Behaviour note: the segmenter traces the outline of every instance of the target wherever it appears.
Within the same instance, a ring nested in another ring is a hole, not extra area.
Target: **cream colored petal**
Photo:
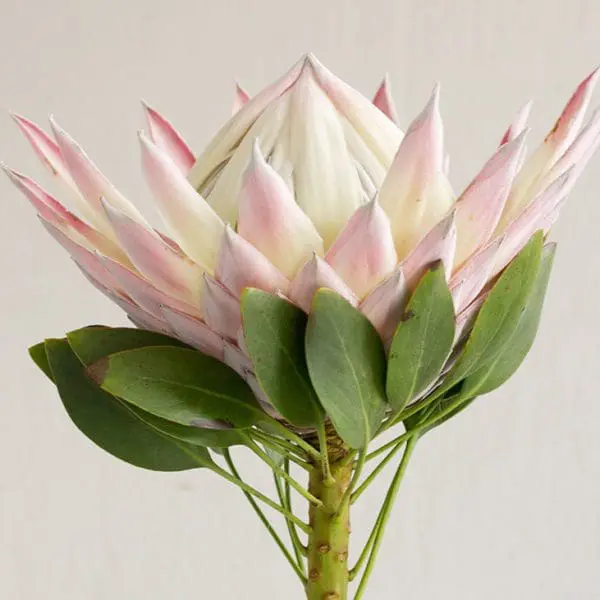
[[[185,253],[206,270],[212,272],[215,266],[222,236],[224,231],[224,224],[215,212],[190,184],[173,161],[142,133],[139,135],[142,153],[142,165],[146,179],[156,199],[160,213],[168,229]]]
[[[265,256],[288,278],[293,277],[299,269],[315,253],[323,255],[323,242],[311,221],[296,203],[293,196],[281,177],[266,163],[256,140],[254,147],[251,162],[243,177],[240,199],[237,232]]]

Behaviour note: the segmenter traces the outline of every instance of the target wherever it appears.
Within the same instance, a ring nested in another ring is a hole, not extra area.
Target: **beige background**
[[[83,143],[104,170],[140,205],[148,196],[139,172],[136,130],[142,123],[138,100],[141,96],[169,115],[198,150],[228,115],[235,76],[253,93],[309,49],[364,93],[372,94],[385,70],[391,74],[403,124],[422,107],[435,80],[440,78],[454,183],[460,187],[491,152],[512,114],[525,100],[535,96],[534,134],[541,137],[574,87],[600,59],[600,4],[595,0],[425,0],[183,1],[0,0],[0,159],[39,178],[42,172],[7,115],[9,108],[42,122],[49,111]],[[32,210],[2,178],[0,182],[2,292],[0,442],[0,597],[7,600],[163,600],[181,598],[301,599],[296,583],[238,493],[205,472],[164,475],[135,470],[96,449],[71,426],[52,388],[26,358],[27,344],[91,322],[123,324],[123,316],[83,280],[61,249],[41,229]],[[597,245],[600,216],[600,157],[596,157],[564,212],[554,235],[561,243],[539,339],[523,370],[503,390],[483,399],[459,418],[423,440],[409,472],[367,598],[424,600],[589,599],[600,598],[600,408],[598,390],[600,260]],[[360,539],[384,489],[381,483],[355,510],[355,529]],[[267,474],[254,463],[248,466],[259,482],[269,484]]]

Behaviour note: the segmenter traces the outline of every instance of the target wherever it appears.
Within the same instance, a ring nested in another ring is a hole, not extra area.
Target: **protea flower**
[[[434,361],[435,373],[419,371],[407,397],[372,411],[366,419],[371,430],[363,445],[364,428],[346,425],[354,406],[336,405],[318,372],[321,362],[308,355],[308,371],[325,414],[322,420],[330,436],[341,436],[342,455],[331,455],[333,479],[345,471],[333,501],[322,480],[311,475],[310,495],[314,500],[307,581],[309,598],[346,598],[347,546],[327,563],[327,553],[341,538],[324,527],[317,514],[324,504],[348,501],[349,477],[355,467],[358,473],[367,444],[390,413],[411,431],[410,415],[426,418],[432,391],[437,401],[455,397],[454,387],[467,379],[466,371],[447,382],[480,311],[494,292],[494,283],[538,231],[547,234],[579,175],[600,142],[600,119],[597,112],[584,125],[584,117],[597,76],[596,70],[580,84],[549,134],[530,156],[526,156],[528,105],[519,111],[492,154],[464,190],[456,192],[450,183],[439,104],[439,86],[404,134],[400,129],[387,79],[370,102],[308,54],[285,75],[252,98],[237,87],[234,114],[197,158],[168,120],[145,104],[148,132],[139,134],[143,171],[164,223],[165,231],[157,232],[92,162],[76,142],[51,118],[52,137],[23,116],[14,118],[40,159],[67,193],[79,217],[28,177],[7,169],[9,177],[34,205],[45,228],[64,247],[90,282],[122,308],[137,327],[174,337],[233,368],[250,386],[270,419],[290,430],[292,444],[312,443],[313,430],[322,431],[307,418],[293,419],[260,372],[256,348],[243,325],[240,303],[248,288],[261,290],[284,304],[311,315],[323,287],[334,294],[339,310],[350,308],[370,322],[361,341],[376,331],[391,362],[397,333],[419,308],[418,292],[426,274],[441,266],[453,323],[448,344]],[[179,424],[221,430],[232,423],[211,413],[192,422],[172,419]],[[105,365],[93,373],[107,391],[131,400],[108,382]],[[395,383],[387,372],[387,393],[393,396]],[[488,389],[479,385],[466,400]],[[354,450],[360,450],[357,463],[349,462]],[[259,438],[266,444],[274,429]],[[325,466],[325,483],[332,477]]]

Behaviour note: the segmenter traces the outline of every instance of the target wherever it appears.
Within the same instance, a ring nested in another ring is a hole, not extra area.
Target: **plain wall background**
[[[49,112],[81,142],[112,180],[142,207],[150,205],[139,167],[136,129],[143,125],[138,99],[144,98],[170,117],[198,151],[229,115],[234,77],[255,93],[308,50],[366,95],[373,93],[385,71],[389,71],[403,125],[421,109],[435,80],[442,80],[442,100],[453,181],[459,189],[490,155],[514,112],[534,96],[533,138],[541,140],[577,83],[600,61],[600,4],[595,0],[430,0],[178,1],[0,0],[0,160],[45,182],[42,170],[6,113],[12,109],[41,122]],[[89,323],[124,324],[123,314],[87,284],[65,254],[40,227],[33,211],[4,178],[0,180],[1,351],[0,456],[0,597],[7,600],[163,600],[179,598],[251,599],[303,597],[294,578],[237,490],[201,471],[169,475],[136,470],[97,449],[72,427],[52,387],[27,359],[27,345]],[[480,400],[466,412],[422,441],[406,477],[367,598],[424,600],[589,599],[600,597],[600,407],[598,389],[600,260],[597,247],[600,218],[600,158],[596,157],[579,183],[554,233],[559,249],[539,338],[524,367],[504,389]],[[353,512],[357,541],[362,539],[385,488],[382,480]],[[268,473],[249,461],[245,473],[268,486]]]

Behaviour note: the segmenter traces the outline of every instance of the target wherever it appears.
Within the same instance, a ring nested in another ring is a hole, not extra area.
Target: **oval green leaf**
[[[434,382],[439,375],[452,349],[455,331],[455,318],[452,297],[447,284],[443,268],[439,264],[424,275],[409,301],[404,315],[393,337],[388,360],[386,389],[388,399],[395,413],[401,412],[410,401]]]
[[[530,296],[539,270],[543,244],[543,235],[541,231],[534,235],[498,279],[481,308],[465,346],[456,363],[449,373],[443,386],[444,391],[496,359],[519,326],[519,320]]]
[[[335,292],[325,289],[319,289],[314,297],[306,334],[306,352],[309,374],[320,401],[340,437],[352,448],[364,448],[375,434],[386,412],[385,387],[385,352],[380,338],[368,319]]]
[[[206,449],[180,442],[161,434],[142,420],[123,402],[98,388],[85,374],[84,366],[71,349],[67,341],[63,340],[47,340],[45,345],[48,361],[63,404],[70,417],[79,430],[98,446],[118,458],[136,466],[157,471],[177,471],[213,465],[212,460]]]
[[[222,362],[192,349],[156,346],[117,352],[88,367],[88,374],[106,391],[158,417],[184,425],[192,426],[206,419],[222,420],[238,428],[247,428],[267,418],[259,406],[250,388],[240,376]]]
[[[248,288],[243,292],[241,304],[245,341],[260,385],[270,402],[291,423],[299,427],[314,426],[322,422],[322,410],[311,382],[307,367],[304,346],[307,318],[304,312],[287,301],[258,289]]]
[[[40,343],[33,345],[28,350],[30,356],[33,361],[38,367],[50,380],[54,382],[54,378],[49,364],[46,352],[45,342],[40,342]]]
[[[137,348],[159,346],[190,347],[178,340],[156,332],[134,328],[114,328],[94,325],[86,327],[67,333],[67,339],[72,349],[82,362],[88,366],[113,353]]]
[[[466,396],[489,393],[507,381],[518,369],[526,357],[534,342],[538,329],[547,288],[551,272],[556,248],[554,244],[548,244],[543,249],[539,268],[530,294],[514,332],[495,359],[465,379],[462,393]]]

